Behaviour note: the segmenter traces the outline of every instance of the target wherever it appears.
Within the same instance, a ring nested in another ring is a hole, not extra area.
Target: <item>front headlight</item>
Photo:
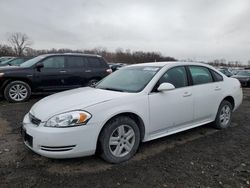
[[[83,111],[70,111],[72,112],[68,112],[56,115],[51,118],[46,122],[44,126],[49,127],[57,127],[61,128],[66,127],[78,126],[85,125],[91,117],[91,114],[87,112]]]
[[[4,73],[0,73],[0,77],[4,76]]]

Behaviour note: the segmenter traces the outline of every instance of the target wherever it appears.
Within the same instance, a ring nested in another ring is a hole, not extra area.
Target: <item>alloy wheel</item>
[[[220,122],[222,126],[226,126],[229,122],[231,117],[231,110],[229,106],[227,105],[226,105],[222,107],[220,114]]]
[[[11,86],[9,90],[9,96],[12,100],[17,101],[21,101],[25,99],[28,95],[28,91],[26,87],[25,86],[20,84],[16,84],[16,85]]]
[[[111,153],[116,157],[122,157],[128,154],[132,149],[135,143],[135,133],[132,127],[128,125],[121,125],[115,129],[112,133],[109,140],[109,148]]]

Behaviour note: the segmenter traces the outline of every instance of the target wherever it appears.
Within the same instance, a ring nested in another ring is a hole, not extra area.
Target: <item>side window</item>
[[[173,84],[176,87],[174,88],[178,88],[188,86],[188,83],[186,71],[184,67],[182,66],[178,67],[172,68],[165,73],[160,79],[158,85],[159,85],[164,82]]]
[[[213,82],[213,80],[212,76],[209,71],[208,68],[200,66],[190,66],[189,69],[190,70],[194,86],[195,85],[196,85],[208,83]]]
[[[104,67],[102,62],[101,62],[99,58],[92,57],[88,57],[87,59],[88,63],[87,61],[87,66],[90,68],[100,68]]]
[[[85,58],[84,58],[80,56],[67,56],[66,59],[65,64],[65,68],[84,68],[85,66]]]
[[[60,68],[64,68],[64,57],[62,56],[53,56],[55,57],[51,57],[47,58],[43,61],[42,62],[44,66],[44,68],[53,68],[57,69]]]
[[[215,82],[223,81],[223,77],[221,75],[214,71],[210,69],[211,72],[213,76]]]

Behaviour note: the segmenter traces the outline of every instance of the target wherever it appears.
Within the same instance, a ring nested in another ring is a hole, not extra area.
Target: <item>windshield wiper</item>
[[[108,88],[102,87],[98,89],[101,89],[113,91],[124,92],[124,90],[112,88]]]

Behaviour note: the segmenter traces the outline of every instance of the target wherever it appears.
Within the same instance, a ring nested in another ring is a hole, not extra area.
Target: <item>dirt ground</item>
[[[116,165],[108,164],[96,156],[86,157],[74,159],[60,160],[54,160],[39,156],[26,148],[23,143],[19,131],[23,116],[27,113],[32,105],[43,96],[37,96],[28,102],[20,104],[10,104],[0,99],[0,187],[109,187],[213,187],[250,187],[250,89],[244,89],[244,100],[242,105],[233,115],[232,126],[226,130],[220,131],[213,128],[209,125],[204,126],[160,139],[146,143],[141,144],[139,151],[133,159],[122,164]]]

